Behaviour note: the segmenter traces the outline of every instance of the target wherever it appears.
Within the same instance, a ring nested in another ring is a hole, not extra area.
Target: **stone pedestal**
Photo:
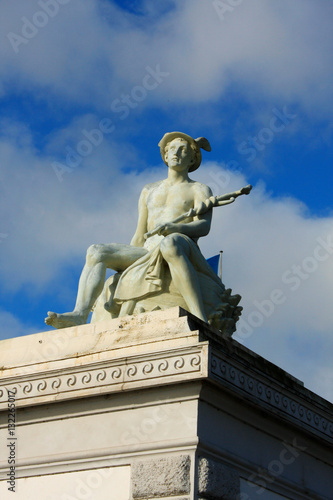
[[[99,323],[30,335],[0,342],[1,387],[0,392],[0,498],[22,500],[223,500],[331,499],[333,490],[331,445],[333,441],[333,426],[330,420],[331,404],[304,388],[301,382],[231,339],[226,338],[182,309],[175,308],[166,311],[121,318]],[[8,427],[8,419],[14,415],[16,427]],[[15,459],[14,465],[7,464],[9,459]]]

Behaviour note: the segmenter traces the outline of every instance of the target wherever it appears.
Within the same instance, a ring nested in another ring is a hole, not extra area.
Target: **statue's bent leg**
[[[161,241],[160,248],[163,258],[167,261],[174,284],[184,299],[188,306],[190,312],[207,323],[208,322],[204,307],[203,300],[199,284],[199,280],[195,269],[191,261],[191,249],[187,240],[180,233],[175,233],[167,236]]]
[[[79,282],[76,304],[74,310],[70,313],[57,314],[49,312],[48,316],[45,320],[46,324],[59,328],[82,324],[86,323],[90,312],[96,300],[102,291],[104,285],[106,270],[108,268],[118,271],[124,270],[147,252],[144,248],[121,244],[92,245],[88,248],[85,265],[82,272]]]

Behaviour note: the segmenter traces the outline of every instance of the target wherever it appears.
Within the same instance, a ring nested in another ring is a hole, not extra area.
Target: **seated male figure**
[[[210,188],[189,178],[188,173],[198,168],[201,162],[201,154],[200,147],[210,151],[208,140],[201,138],[196,140],[185,134],[178,132],[165,134],[160,143],[162,157],[168,168],[168,176],[164,180],[146,185],[143,189],[139,201],[139,214],[137,228],[130,245],[114,244],[93,245],[87,250],[86,262],[80,278],[76,304],[72,312],[59,314],[50,312],[45,320],[46,324],[59,328],[86,323],[93,305],[103,289],[107,267],[116,271],[124,271],[148,253],[155,238],[145,238],[146,233],[153,230],[159,236],[158,240],[159,249],[168,266],[175,286],[184,299],[190,312],[207,323],[207,320],[197,274],[203,264],[196,258],[197,248],[195,244],[199,238],[208,234],[211,224],[212,208],[202,215],[189,218],[179,223],[170,222],[190,209],[199,206],[212,195]]]

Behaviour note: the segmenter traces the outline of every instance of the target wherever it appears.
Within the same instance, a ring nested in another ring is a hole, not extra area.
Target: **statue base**
[[[165,311],[175,307],[187,309],[187,305],[184,299],[174,286],[168,268],[165,267],[163,278],[163,289],[158,292],[149,294],[139,299],[125,301],[117,304],[114,300],[114,296],[118,282],[122,273],[117,273],[106,280],[103,290],[94,305],[90,323],[104,321],[130,315],[134,315],[161,310]],[[201,283],[205,311],[210,325],[218,330],[225,335],[231,337],[236,329],[236,324],[241,314],[242,308],[239,304],[241,297],[238,293],[233,295],[230,288],[226,289],[223,283],[218,279],[211,280],[201,273],[198,273]]]
[[[332,491],[332,457],[333,427],[329,420],[332,406],[326,401],[304,388],[302,383],[276,366],[179,308],[142,314],[0,341],[1,376],[0,405],[0,498],[19,500],[76,500],[80,499],[111,500],[245,500],[258,498],[262,500],[297,499],[329,499]],[[7,463],[11,456],[15,464]]]

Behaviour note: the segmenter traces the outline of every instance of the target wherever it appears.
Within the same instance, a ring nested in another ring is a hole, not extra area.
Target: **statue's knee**
[[[176,234],[171,234],[167,236],[161,241],[160,245],[160,249],[163,256],[165,260],[169,260],[183,254],[184,250],[184,244],[181,235],[174,233]]]

